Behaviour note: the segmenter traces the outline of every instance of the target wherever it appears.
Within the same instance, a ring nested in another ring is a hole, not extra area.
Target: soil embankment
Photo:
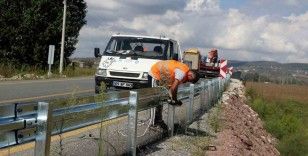
[[[147,146],[146,150],[143,150],[138,154],[143,155],[201,155],[220,156],[241,155],[262,155],[271,156],[280,155],[278,150],[275,147],[276,141],[264,128],[262,122],[257,113],[252,110],[248,105],[244,93],[245,93],[245,89],[241,81],[236,80],[232,80],[228,89],[224,93],[220,104],[217,105],[210,110],[189,126],[189,132],[178,134],[161,142]]]
[[[212,141],[212,145],[216,146],[216,150],[207,152],[207,155],[268,155],[266,156],[275,155],[279,155],[279,153],[275,146],[276,141],[263,127],[262,122],[258,116],[258,114],[254,111],[246,104],[247,102],[244,93],[245,93],[245,89],[243,85],[240,81],[233,79],[228,89],[224,94],[222,100],[221,106],[222,110],[221,116],[220,120],[223,127],[222,127],[221,131],[217,133],[217,138]]]

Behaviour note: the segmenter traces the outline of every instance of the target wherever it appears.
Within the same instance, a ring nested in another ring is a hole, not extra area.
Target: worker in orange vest
[[[154,79],[153,86],[153,87],[158,86],[164,86],[168,88],[169,88],[169,93],[170,97],[169,104],[174,105],[179,105],[177,106],[183,105],[181,101],[177,100],[177,91],[179,84],[183,83],[188,82],[196,83],[199,79],[199,77],[198,73],[191,70],[189,68],[187,65],[178,61],[172,60],[164,60],[156,63],[152,66],[150,72],[149,70],[149,75]],[[162,118],[162,111],[163,107],[164,106],[160,105],[156,107],[154,125],[159,125],[164,129],[168,128],[167,127]]]

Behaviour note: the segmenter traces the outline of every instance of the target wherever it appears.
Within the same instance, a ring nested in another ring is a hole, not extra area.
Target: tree
[[[48,52],[48,47],[51,43],[56,46],[55,55],[55,63],[58,64],[59,62],[61,34],[62,30],[63,4],[63,0],[0,0],[0,63],[10,63],[19,66],[23,65],[36,66],[43,68],[47,66]],[[67,0],[67,18],[66,27],[65,50],[64,58],[67,63],[68,57],[72,55],[75,49],[75,46],[78,41],[79,31],[86,22],[85,18],[86,14],[86,3],[82,0]]]

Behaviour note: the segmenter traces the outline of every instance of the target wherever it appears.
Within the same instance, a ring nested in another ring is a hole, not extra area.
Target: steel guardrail
[[[48,148],[37,147],[40,148],[40,154],[45,154],[49,152],[49,147],[48,138],[53,135],[69,131],[124,116],[128,116],[132,118],[130,121],[134,121],[138,118],[131,113],[134,112],[139,112],[159,105],[162,101],[166,101],[169,97],[168,91],[166,88],[159,87],[155,88],[148,88],[131,91],[125,91],[109,93],[84,97],[82,98],[87,98],[86,103],[73,101],[79,98],[77,97],[72,99],[70,105],[64,105],[60,102],[56,100],[52,100],[47,102],[37,102],[17,103],[1,105],[0,108],[0,148],[26,143],[30,141],[36,141],[36,145],[40,141],[40,146],[44,146]],[[230,75],[225,79],[218,78],[207,80],[203,80],[196,84],[184,85],[178,91],[178,99],[183,100],[189,100],[187,107],[187,124],[191,123],[193,119],[192,107],[195,96],[200,96],[203,101],[207,101],[211,105],[218,101],[221,96],[224,89],[228,84],[230,80]],[[168,112],[168,125],[171,135],[173,135],[174,107],[171,106]],[[131,142],[135,136],[130,136],[130,149],[133,149],[137,145]],[[132,95],[137,98],[132,99]],[[206,109],[207,105],[203,107]]]

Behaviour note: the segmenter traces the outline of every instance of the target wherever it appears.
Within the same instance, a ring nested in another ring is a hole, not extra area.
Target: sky
[[[308,63],[308,0],[85,0],[88,6],[86,19],[88,23],[81,29],[76,51],[72,57],[93,57],[93,51],[94,47],[98,47],[103,50],[111,36],[118,33],[123,34],[131,34],[157,36],[165,36],[179,41],[183,50],[194,47],[199,48],[204,55],[212,48],[217,48],[220,57],[231,60],[254,61],[275,61],[283,63],[289,63],[293,62]]]

